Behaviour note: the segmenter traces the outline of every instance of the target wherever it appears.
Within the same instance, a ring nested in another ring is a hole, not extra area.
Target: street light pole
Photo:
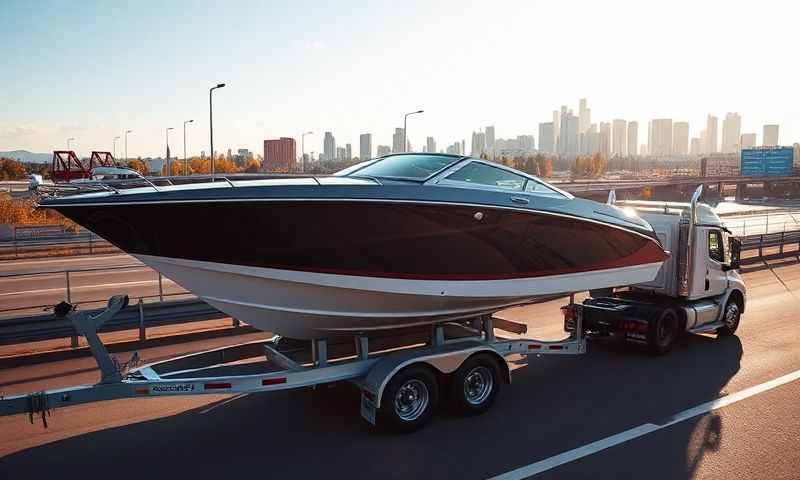
[[[115,159],[116,161],[116,141],[121,138],[120,136],[116,136],[113,140],[113,156]]]
[[[172,127],[167,127],[165,132],[166,138],[166,168],[167,166],[166,176],[170,176],[171,174],[170,162],[169,147],[169,143],[168,138],[169,140],[169,131],[175,129]]]
[[[188,175],[188,161],[186,151],[186,124],[189,123],[193,123],[193,118],[192,120],[188,120],[183,122],[183,142],[184,164],[184,175]]]
[[[209,89],[209,115],[210,121],[209,125],[210,141],[211,168],[212,177],[214,174],[214,164],[215,160],[214,156],[213,139],[213,113],[212,94],[215,89],[226,87],[226,83],[221,83]]]
[[[315,133],[312,131],[308,131],[310,132],[306,132],[301,135],[301,154],[302,170],[304,174],[306,170],[306,162],[304,152],[304,137],[307,135]]]
[[[424,112],[424,110],[417,110],[419,111],[410,112],[405,114],[404,117],[403,140],[402,152],[406,152],[407,150],[407,120],[408,116],[415,114],[419,114]]]
[[[127,137],[129,133],[132,133],[132,130],[126,130],[124,135],[125,155],[125,159],[126,165],[129,161],[128,156],[128,146]]]
[[[69,152],[70,148],[70,142],[75,140],[75,138],[73,137],[71,137],[66,140],[67,145],[67,149]]]

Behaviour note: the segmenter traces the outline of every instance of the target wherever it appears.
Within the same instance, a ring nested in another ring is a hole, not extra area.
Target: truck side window
[[[717,230],[709,231],[708,242],[708,246],[709,256],[711,259],[724,264],[724,253],[721,233]]]

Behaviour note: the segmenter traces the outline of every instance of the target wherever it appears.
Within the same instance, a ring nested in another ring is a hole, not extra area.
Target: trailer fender
[[[372,368],[365,379],[363,385],[364,390],[371,392],[374,396],[375,407],[380,408],[382,396],[387,385],[397,373],[412,365],[423,364],[440,374],[447,375],[454,372],[469,358],[476,354],[485,352],[496,358],[501,369],[503,377],[506,383],[510,383],[510,369],[503,356],[489,346],[477,342],[474,346],[464,348],[446,349],[425,355],[418,355],[406,357],[401,355],[395,356],[390,355]]]

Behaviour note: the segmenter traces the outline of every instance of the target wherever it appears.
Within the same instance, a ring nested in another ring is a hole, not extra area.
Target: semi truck
[[[746,307],[746,287],[739,273],[741,244],[726,227],[710,206],[700,202],[701,186],[694,193],[690,203],[655,202],[651,201],[616,201],[613,191],[609,196],[609,201],[632,214],[637,214],[651,224],[664,248],[671,253],[652,282],[611,290],[591,291],[589,297],[580,304],[565,306],[565,331],[575,333],[575,318],[580,314],[585,336],[612,337],[622,341],[639,344],[654,354],[664,354],[670,350],[681,333],[714,333],[725,336],[734,334]]]

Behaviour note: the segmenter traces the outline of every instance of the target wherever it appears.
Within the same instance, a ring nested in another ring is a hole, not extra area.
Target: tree
[[[253,158],[254,159],[250,159],[244,169],[245,174],[246,173],[256,173],[260,172],[261,166],[261,164],[257,159]]]
[[[135,159],[128,162],[128,167],[138,172],[143,175],[147,175],[149,172],[149,170],[145,163],[140,159]]]
[[[192,157],[190,164],[190,169],[193,174],[210,174],[210,160],[207,158]]]
[[[27,173],[23,165],[19,161],[9,158],[0,158],[0,180],[23,180],[27,178]]]

